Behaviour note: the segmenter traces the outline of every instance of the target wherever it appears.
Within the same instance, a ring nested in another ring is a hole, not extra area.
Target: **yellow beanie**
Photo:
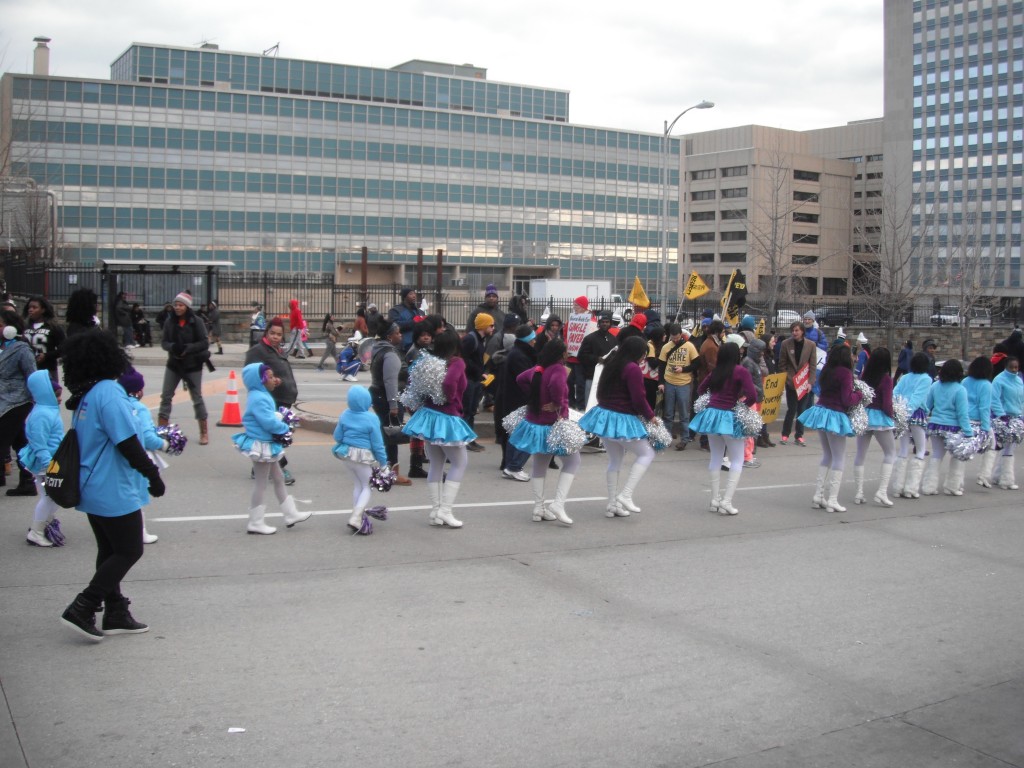
[[[494,318],[489,314],[481,312],[476,317],[474,322],[475,330],[480,331],[486,330],[489,327],[494,325]]]

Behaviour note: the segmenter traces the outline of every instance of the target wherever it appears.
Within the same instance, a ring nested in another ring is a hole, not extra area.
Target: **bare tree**
[[[945,263],[944,278],[947,289],[954,298],[958,307],[960,338],[960,357],[966,359],[968,354],[969,333],[975,309],[984,308],[992,309],[996,301],[993,296],[996,279],[1005,267],[1005,256],[994,247],[982,244],[980,221],[980,196],[970,190],[958,223],[954,222],[949,228],[950,238]]]

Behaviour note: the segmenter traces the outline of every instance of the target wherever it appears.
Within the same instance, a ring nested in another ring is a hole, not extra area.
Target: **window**
[[[819,215],[797,211],[793,213],[792,218],[794,222],[803,223],[818,223],[819,219]]]
[[[875,172],[866,174],[866,179],[879,179],[883,178],[883,172]]]
[[[819,181],[820,174],[816,172],[798,170],[794,170],[793,174],[794,180],[811,181],[815,182]]]
[[[748,190],[745,186],[741,188],[736,188],[722,189],[722,198],[743,198],[747,196]]]
[[[704,191],[697,191],[691,192],[691,201],[701,201],[714,200],[716,197],[716,190],[706,190]]]
[[[745,230],[738,231],[722,232],[720,239],[724,242],[728,242],[747,241],[747,231]]]
[[[883,154],[874,154],[872,155],[867,155],[866,159],[868,162],[877,161],[883,161]]]
[[[794,254],[791,260],[793,264],[802,265],[807,265],[814,264],[818,261],[818,257],[815,255]]]
[[[701,222],[716,221],[716,211],[707,211],[705,212],[692,212],[689,214],[691,222]]]
[[[704,170],[696,170],[690,172],[690,178],[694,181],[710,179],[714,179],[716,176],[716,169],[706,169]]]
[[[819,202],[819,198],[818,193],[805,192],[799,191],[794,191],[793,196],[794,201],[809,202]],[[859,193],[855,193],[855,197],[859,195]]]
[[[742,252],[731,252],[729,253],[721,253],[719,257],[720,262],[725,263],[744,263],[746,260],[746,253]]]
[[[723,178],[741,176],[746,176],[748,172],[746,164],[741,166],[726,167],[721,169]]]
[[[692,232],[690,235],[690,242],[714,242],[715,238],[715,232]]]
[[[823,277],[822,289],[823,295],[832,296],[845,296],[847,293],[847,278]]]
[[[809,245],[818,243],[819,236],[812,234],[800,234],[796,233],[792,235],[792,242],[795,244],[802,244]]]
[[[882,190],[870,190],[865,193],[865,197],[869,198],[873,197],[877,198],[882,196]]]
[[[723,220],[742,220],[747,218],[747,209],[732,209],[730,210],[722,210],[721,214]]]
[[[714,253],[696,253],[689,256],[691,262],[696,263],[705,263],[714,261]]]

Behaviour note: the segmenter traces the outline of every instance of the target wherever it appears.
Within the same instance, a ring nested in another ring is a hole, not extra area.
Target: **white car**
[[[798,312],[790,310],[780,309],[776,311],[775,328],[789,328],[793,322],[798,322],[802,320],[801,316]]]

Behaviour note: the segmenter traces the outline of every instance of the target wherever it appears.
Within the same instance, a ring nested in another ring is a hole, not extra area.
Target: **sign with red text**
[[[597,330],[597,324],[590,313],[570,314],[565,326],[566,332],[566,341],[569,357],[576,357],[583,340],[586,335]]]

